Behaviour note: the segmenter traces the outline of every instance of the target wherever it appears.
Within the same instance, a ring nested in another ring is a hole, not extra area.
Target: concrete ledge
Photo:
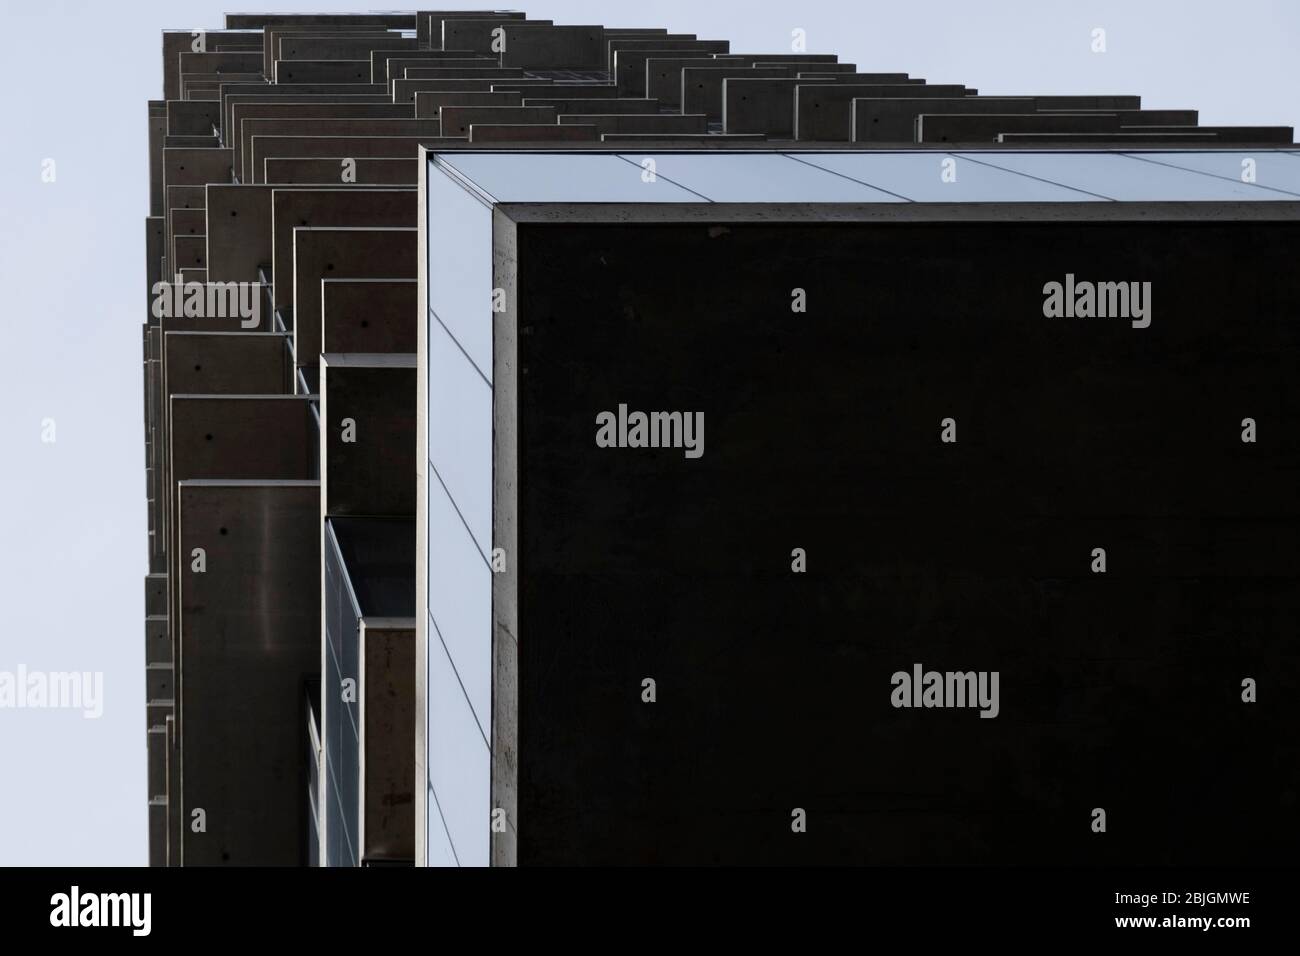
[[[322,353],[416,353],[418,346],[419,308],[417,302],[417,281],[413,279],[326,279],[322,280]]]
[[[419,118],[440,119],[442,106],[523,106],[523,94],[519,92],[484,92],[480,91],[440,92],[420,91],[415,94],[415,115]]]
[[[591,125],[547,125],[505,124],[503,125],[480,125],[472,126],[469,142],[477,144],[496,142],[520,142],[524,143],[594,141],[599,139],[596,127]]]
[[[353,227],[294,227],[293,324],[295,357],[298,367],[316,368],[319,364],[321,333],[321,281],[327,278],[416,278],[417,228]]]
[[[295,230],[304,227],[415,227],[417,219],[417,192],[413,189],[390,188],[376,189],[360,189],[353,187],[303,190],[279,189],[273,191],[271,203],[272,270],[284,281],[277,281],[274,290],[274,304],[277,309],[288,310],[294,307],[294,286],[293,279]],[[341,272],[333,277],[343,278]]]
[[[263,162],[268,182],[286,184],[330,184],[337,183],[343,158],[294,158],[270,157]],[[418,164],[416,159],[359,157],[355,159],[355,185],[402,185],[415,186],[418,181]]]
[[[416,360],[414,354],[327,353],[320,356],[321,476],[322,513],[327,516],[412,516],[415,512],[416,439]]]
[[[471,125],[554,125],[557,115],[555,108],[543,106],[449,106],[441,108],[443,136],[468,138]]]
[[[506,22],[503,26],[504,47],[499,55],[502,67],[518,67],[530,70],[557,70],[590,71],[602,70],[606,61],[605,34],[603,26],[587,25],[543,26],[525,22]]]
[[[307,859],[306,774],[300,711],[305,684],[320,674],[320,544],[319,485],[313,481],[182,481],[179,486],[180,545],[186,552],[201,547],[207,555],[206,573],[185,572],[180,585],[183,676],[179,706],[186,730],[181,739],[180,815],[186,822],[197,808],[206,811],[206,832],[182,828],[184,865],[302,865]]]
[[[890,84],[862,83],[837,80],[834,84],[799,83],[794,90],[794,110],[795,136],[796,140],[849,141],[853,135],[852,104],[854,99],[862,97],[879,98],[901,97],[920,98],[963,98],[975,92],[962,85],[926,85],[919,83]]]
[[[587,125],[595,127],[598,133],[689,134],[703,134],[708,132],[707,118],[702,114],[616,114],[606,115],[584,114],[570,114],[559,117],[560,126],[577,125]]]

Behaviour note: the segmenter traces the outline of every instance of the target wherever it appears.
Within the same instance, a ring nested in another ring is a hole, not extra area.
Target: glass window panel
[[[492,391],[435,318],[430,317],[428,344],[428,455],[437,473],[431,476],[430,494],[437,489],[440,478],[469,528],[485,560],[491,553],[492,439]]]
[[[427,272],[429,305],[488,381],[492,381],[492,210],[431,163],[428,178]]]
[[[645,159],[654,159],[656,173],[716,202],[903,202],[901,198],[782,154],[647,154],[625,153],[623,159],[637,167],[638,174]]]
[[[805,161],[893,192],[917,202],[1061,202],[1104,201],[1100,197],[975,162],[968,162],[950,153],[934,151],[920,152],[915,151],[904,153],[833,153],[799,154]]]
[[[590,202],[613,203],[662,202],[703,202],[701,198],[662,179],[648,183],[642,180],[642,170],[610,154],[483,153],[470,154],[440,154],[437,161],[452,167],[496,202]]]
[[[956,153],[995,166],[1097,194],[1119,201],[1210,201],[1267,200],[1278,196],[1244,184],[1228,182],[1186,171],[1144,162],[1116,153],[1021,153]]]
[[[491,728],[491,649],[492,573],[442,489],[435,484],[429,494],[428,608],[464,687],[485,737]],[[430,644],[438,639],[431,631]]]
[[[490,810],[490,754],[451,665],[435,634],[429,642],[429,764],[431,785],[447,829],[459,863],[463,866],[487,866],[489,861]]]
[[[1300,195],[1300,162],[1291,154],[1256,150],[1258,151],[1228,151],[1135,153],[1128,154],[1139,161],[1191,170],[1240,183],[1246,182],[1241,178],[1248,168],[1253,171],[1254,183],[1257,187],[1289,193],[1293,196]],[[1287,195],[1263,198],[1288,199]]]

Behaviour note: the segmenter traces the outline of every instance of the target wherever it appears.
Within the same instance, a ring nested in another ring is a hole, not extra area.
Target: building
[[[1199,127],[1194,110],[1144,109],[1136,96],[997,96],[803,53],[732,53],[728,42],[648,29],[556,25],[511,11],[355,15],[228,15],[223,31],[164,33],[164,100],[150,104],[149,316],[144,331],[150,559],[148,622],[151,860],[156,864],[283,864],[1272,862],[1298,847],[1286,795],[1298,781],[1283,689],[1300,675],[1288,637],[1297,576],[1292,306],[1300,163],[1291,128]]]

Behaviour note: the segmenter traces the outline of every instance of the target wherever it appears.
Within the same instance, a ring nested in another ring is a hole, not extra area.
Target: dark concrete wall
[[[1300,851],[1296,617],[1300,610],[1300,407],[1295,224],[947,224],[520,225],[517,237],[518,408],[498,409],[518,432],[519,863],[1283,863]],[[980,720],[977,710],[893,709],[891,674],[919,662],[928,669],[1000,671],[1000,716]],[[1045,319],[1042,286],[1070,272],[1082,279],[1152,281],[1153,323],[1143,330],[1121,319]],[[706,453],[595,447],[595,415],[623,402],[633,409],[704,411]],[[1241,702],[1241,678],[1260,680],[1259,703]],[[1241,419],[1258,419],[1259,443],[1241,443]],[[1090,573],[1092,548],[1107,548],[1108,573]],[[958,443],[940,443],[940,420],[956,418]],[[1090,832],[1092,808],[1107,809],[1108,833]],[[807,549],[807,573],[791,573],[791,549]],[[793,288],[807,289],[808,313],[791,313]],[[792,809],[808,811],[807,833],[791,833]],[[657,680],[658,703],[641,702],[644,677]]]

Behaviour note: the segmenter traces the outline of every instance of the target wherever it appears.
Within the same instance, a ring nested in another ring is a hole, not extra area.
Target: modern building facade
[[[555,25],[510,10],[357,15],[229,15],[223,31],[164,34],[164,100],[150,104],[149,314],[144,334],[150,557],[148,622],[151,860],[156,864],[306,864],[1271,862],[1300,843],[1286,803],[1297,781],[1285,690],[1300,674],[1288,636],[1297,593],[1293,276],[1300,156],[1289,128],[1199,127],[1194,110],[1145,109],[1135,96],[996,96],[799,52],[733,53],[726,41],[643,28]]]

